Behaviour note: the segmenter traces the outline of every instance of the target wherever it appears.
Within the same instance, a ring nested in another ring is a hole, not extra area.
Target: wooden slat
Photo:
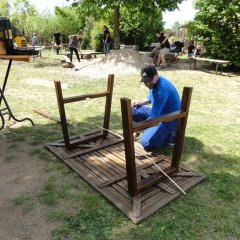
[[[61,121],[59,117],[56,117],[50,114],[37,109],[33,109],[34,112],[44,117],[54,121],[60,124],[61,124]]]
[[[160,172],[158,172],[147,179],[141,180],[141,181],[138,185],[138,191],[141,192],[142,192],[148,188],[152,187],[154,185],[162,180],[166,178],[166,176],[165,176]],[[170,175],[176,172],[177,171],[176,168],[170,166],[170,167],[163,169],[163,171],[168,175]]]
[[[88,99],[92,99],[96,98],[103,97],[107,96],[109,93],[108,91],[104,91],[104,92],[89,94],[77,96],[67,97],[63,99],[64,104],[71,103],[79,101],[82,101]]]
[[[139,132],[151,127],[158,125],[161,122],[167,122],[175,120],[180,119],[186,116],[186,113],[184,112],[177,111],[172,113],[171,113],[151,119],[139,122],[134,124],[133,128],[134,130],[134,132]]]
[[[188,87],[184,87],[181,104],[181,111],[186,113],[185,117],[179,120],[178,119],[178,123],[176,133],[176,137],[174,146],[172,154],[172,161],[171,165],[177,169],[178,170],[179,169],[180,161],[181,160],[183,147],[185,132],[190,104],[192,92],[192,88]]]
[[[114,76],[115,75],[112,74],[108,75],[108,81],[107,92],[110,93],[106,96],[105,109],[104,117],[103,128],[105,129],[109,129],[110,118],[111,112],[112,97],[113,89],[114,80]],[[105,133],[108,134],[108,132]]]
[[[200,60],[201,61],[205,61],[219,63],[226,64],[224,63],[228,63],[231,61],[225,60],[211,59],[207,58],[193,57],[190,59]]]
[[[32,55],[0,55],[0,59],[4,60],[8,60],[12,59],[14,61],[20,61],[29,62]]]
[[[62,129],[63,137],[66,148],[69,148],[70,146],[70,142],[68,128],[67,123],[65,110],[62,91],[61,84],[61,82],[59,81],[54,81],[55,88],[56,92],[57,99],[59,111],[61,121],[61,125]]]
[[[121,139],[119,140],[114,143],[108,143],[93,147],[89,149],[79,151],[75,153],[69,155],[67,158],[72,158],[78,156],[79,156],[95,151],[105,148],[112,145],[117,144],[124,141],[125,140]],[[82,142],[86,140],[81,140],[83,141],[79,141]],[[73,144],[71,141],[71,145]],[[74,144],[78,144],[77,142]]]

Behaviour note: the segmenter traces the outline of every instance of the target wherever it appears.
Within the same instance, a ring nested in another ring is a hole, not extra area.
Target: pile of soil
[[[92,63],[84,64],[81,62],[77,72],[80,75],[84,76],[88,76],[92,78],[103,78],[107,76],[109,74],[114,74],[123,75],[131,73],[139,73],[141,67],[145,65],[146,64],[150,64],[152,63],[152,59],[147,55],[139,52],[135,50],[127,49],[121,49],[119,50],[113,51],[109,54],[105,56],[100,59],[102,60],[97,59],[90,62]]]

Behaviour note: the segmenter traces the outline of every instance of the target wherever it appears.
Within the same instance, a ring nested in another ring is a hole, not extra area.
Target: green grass
[[[239,102],[240,76],[215,76],[214,74],[196,71],[189,71],[187,66],[175,70],[170,68],[162,73],[175,85],[181,94],[184,86],[193,86],[193,92],[182,161],[192,169],[205,173],[208,179],[187,192],[187,196],[182,196],[165,207],[161,209],[138,225],[135,225],[59,160],[44,148],[43,144],[58,139],[62,137],[60,126],[33,113],[30,109],[37,108],[58,116],[58,112],[55,94],[53,86],[53,80],[58,79],[68,84],[68,88],[64,89],[64,96],[69,96],[100,91],[106,88],[107,79],[85,79],[62,69],[54,59],[46,62],[37,62],[22,64],[13,63],[13,67],[9,77],[9,83],[7,87],[6,96],[15,114],[19,119],[25,116],[32,117],[37,127],[32,127],[27,123],[21,124],[19,128],[2,130],[13,150],[17,152],[20,142],[31,145],[32,149],[29,154],[38,156],[39,160],[43,162],[49,177],[34,198],[27,199],[23,196],[15,200],[15,204],[23,205],[24,201],[28,203],[30,212],[34,205],[34,200],[48,206],[50,210],[46,216],[47,220],[60,222],[60,226],[53,231],[53,239],[110,239],[175,240],[216,239],[240,239],[240,156],[239,139],[240,133]],[[97,125],[101,125],[104,101],[100,99],[67,105],[68,117],[72,123],[69,129],[72,134],[92,129]],[[120,97],[128,97],[136,100],[145,98],[148,90],[139,84],[139,74],[124,77],[116,76],[114,88],[111,122],[111,129],[119,133],[123,132],[121,126]],[[29,79],[36,79],[34,84],[42,79],[52,82],[52,86],[31,85]],[[3,80],[3,74],[1,70],[0,77]],[[164,153],[171,152],[165,148]]]

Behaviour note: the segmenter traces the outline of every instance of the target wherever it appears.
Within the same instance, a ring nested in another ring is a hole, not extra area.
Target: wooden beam
[[[61,122],[60,118],[53,116],[50,114],[37,109],[33,109],[34,112],[46,118],[54,121],[60,124],[61,124]]]
[[[124,141],[125,151],[126,165],[127,175],[128,189],[129,193],[133,196],[135,196],[138,194],[137,185],[136,167],[135,158],[134,140],[133,135],[133,125],[132,121],[131,104],[131,100],[126,98],[121,98],[121,102],[122,120],[123,129]]]
[[[64,103],[64,101],[62,92],[61,83],[60,81],[54,81],[56,93],[58,105],[59,111],[61,122],[61,124],[63,135],[65,146],[66,148],[70,148],[70,142],[68,129],[65,110]]]
[[[167,178],[167,177],[160,172],[153,174],[152,176],[146,179],[141,180],[138,185],[138,192],[142,192],[146,190],[155,185],[161,181]],[[173,174],[177,172],[177,169],[171,166],[168,167],[162,170],[166,173],[166,174],[171,176]]]
[[[152,119],[147,120],[139,122],[134,124],[133,129],[134,127],[134,132],[136,132],[143,131],[143,130],[157,125],[161,122],[167,122],[183,118],[187,115],[186,114],[185,112],[176,111],[162,116],[156,117]]]
[[[95,98],[104,97],[109,95],[109,92],[107,91],[105,91],[103,92],[91,94],[82,95],[78,96],[68,97],[63,99],[64,104],[69,103],[80,101],[82,101],[88,99],[93,99]]]
[[[184,142],[185,132],[190,104],[192,92],[192,88],[190,87],[184,87],[183,94],[182,93],[181,111],[186,113],[184,118],[181,118],[178,122],[176,133],[176,137],[174,146],[173,150],[171,166],[176,168],[178,171],[182,154],[183,144]]]
[[[111,112],[112,97],[113,89],[114,80],[114,76],[115,75],[112,74],[108,75],[108,84],[107,89],[108,95],[106,96],[105,109],[104,117],[103,128],[108,129],[109,129],[110,118]],[[107,133],[108,135],[108,132]]]

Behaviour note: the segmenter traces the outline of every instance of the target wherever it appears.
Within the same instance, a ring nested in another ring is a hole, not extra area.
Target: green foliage
[[[98,52],[103,50],[102,42],[103,34],[103,27],[104,25],[109,26],[109,25],[105,20],[101,20],[97,22],[96,22],[91,32],[91,38],[90,45],[91,49],[93,49]],[[109,27],[109,31],[111,36],[112,36],[112,31],[111,27]]]
[[[202,41],[205,46],[207,51],[207,55],[213,58],[224,59],[231,61],[231,66],[240,69],[240,27],[239,23],[240,15],[240,6],[238,0],[230,0],[226,1],[220,0],[196,0],[195,6],[198,11],[194,23],[196,30],[195,34],[197,35],[198,39]]]
[[[151,43],[151,42],[156,41],[155,32],[157,30],[163,30],[162,15],[161,11],[157,8],[152,9],[151,14],[140,11],[142,10],[138,7],[129,9],[126,7],[122,7],[121,10],[121,14],[125,18],[121,18],[120,25],[121,32],[120,30],[121,41],[126,44],[132,44],[139,45],[141,50],[142,49]]]
[[[8,17],[10,13],[10,5],[8,4],[8,0],[1,0],[0,3],[0,16]]]

